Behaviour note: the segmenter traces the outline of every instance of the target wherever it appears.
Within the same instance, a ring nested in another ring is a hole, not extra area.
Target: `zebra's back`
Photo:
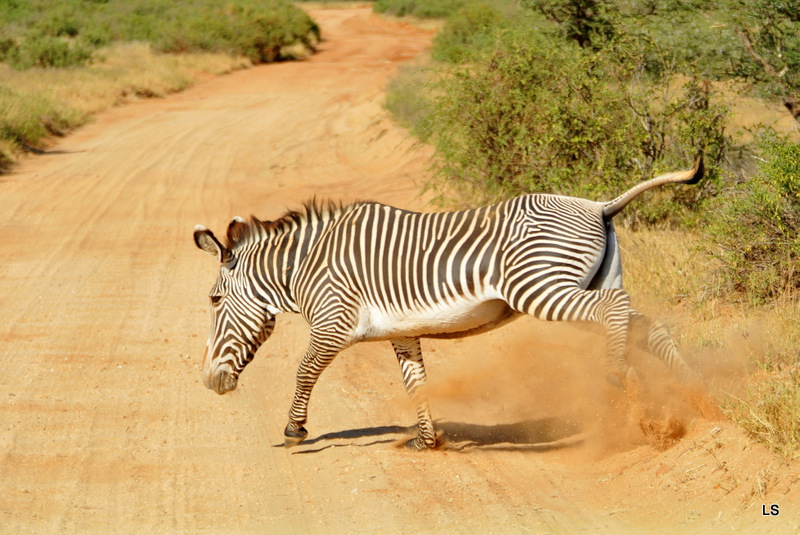
[[[506,320],[521,309],[514,296],[528,296],[556,280],[563,284],[585,287],[600,264],[605,246],[605,227],[600,205],[587,200],[545,195],[528,195],[486,207],[465,211],[434,213],[418,213],[376,203],[361,203],[340,216],[314,246],[300,268],[302,272],[297,279],[298,304],[313,326],[315,317],[330,315],[333,309],[341,308],[340,314],[352,314],[352,318],[339,318],[352,327],[354,340],[477,332]],[[569,225],[564,222],[565,213],[570,217]],[[581,225],[576,228],[574,220],[581,220]]]

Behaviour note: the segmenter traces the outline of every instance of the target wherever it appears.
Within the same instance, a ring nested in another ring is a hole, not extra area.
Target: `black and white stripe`
[[[420,337],[457,337],[490,329],[523,313],[545,320],[597,322],[606,328],[609,365],[614,380],[624,382],[628,369],[624,352],[630,328],[643,331],[643,346],[682,376],[691,374],[664,326],[636,312],[622,287],[618,245],[611,218],[642,191],[664,183],[695,183],[702,174],[702,159],[694,169],[661,176],[640,185],[607,204],[556,195],[528,195],[478,209],[444,213],[416,213],[376,203],[359,202],[348,206],[308,204],[302,212],[291,212],[275,222],[235,219],[229,226],[224,246],[209,230],[199,226],[194,233],[197,246],[215,256],[223,266],[212,292],[212,327],[204,370],[205,384],[219,393],[234,389],[240,373],[272,331],[276,313],[299,312],[311,325],[310,343],[298,369],[296,389],[285,434],[289,443],[305,439],[308,401],[318,377],[341,350],[359,341],[390,339],[400,363],[406,389],[417,404],[419,435],[408,444],[415,448],[432,448],[438,443],[424,394],[425,372],[419,342]]]

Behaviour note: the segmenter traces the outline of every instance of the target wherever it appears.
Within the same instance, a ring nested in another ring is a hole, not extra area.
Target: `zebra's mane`
[[[294,229],[306,223],[317,221],[325,221],[338,217],[356,207],[365,204],[364,200],[348,204],[329,200],[319,201],[314,198],[305,202],[300,210],[288,210],[284,215],[273,221],[259,219],[251,215],[248,221],[236,217],[228,226],[225,248],[232,249],[254,243],[274,233]]]

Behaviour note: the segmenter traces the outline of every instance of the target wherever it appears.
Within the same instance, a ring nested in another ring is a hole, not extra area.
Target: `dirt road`
[[[115,109],[0,180],[0,311],[0,533],[104,532],[273,533],[490,533],[661,532],[797,532],[799,503],[797,472],[762,449],[749,445],[735,426],[725,421],[708,422],[665,395],[653,408],[675,417],[687,428],[684,439],[662,452],[648,443],[622,397],[604,382],[601,370],[602,338],[590,333],[522,320],[492,333],[465,340],[425,343],[435,416],[449,439],[443,450],[416,454],[398,447],[413,432],[414,412],[403,391],[399,370],[388,343],[361,344],[343,353],[323,375],[310,404],[309,441],[285,450],[282,437],[297,365],[309,331],[299,317],[281,316],[275,333],[245,372],[236,391],[221,398],[201,385],[200,366],[208,324],[206,295],[216,275],[214,262],[196,249],[190,235],[197,222],[220,232],[234,214],[274,218],[314,195],[346,200],[369,198],[410,208],[424,207],[416,195],[425,176],[428,149],[417,149],[382,109],[383,89],[398,65],[428,47],[432,35],[408,25],[383,20],[362,9],[314,11],[327,39],[310,60],[260,67],[211,80],[176,96]],[[762,517],[762,505],[778,504],[781,516]]]

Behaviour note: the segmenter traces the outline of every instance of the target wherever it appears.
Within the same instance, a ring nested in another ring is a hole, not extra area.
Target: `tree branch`
[[[738,33],[745,47],[745,49],[752,59],[762,66],[765,72],[771,76],[780,79],[781,77],[778,71],[764,58],[756,51],[755,47],[748,31],[744,29],[739,29]]]
[[[794,97],[786,96],[792,91],[783,78],[788,71],[788,66],[784,66],[784,68],[779,71],[768,61],[762,56],[758,52],[749,33],[746,29],[739,29],[738,33],[744,45],[746,51],[755,62],[762,66],[766,74],[774,78],[782,88],[784,93],[784,104],[795,120],[800,120],[800,100]]]

